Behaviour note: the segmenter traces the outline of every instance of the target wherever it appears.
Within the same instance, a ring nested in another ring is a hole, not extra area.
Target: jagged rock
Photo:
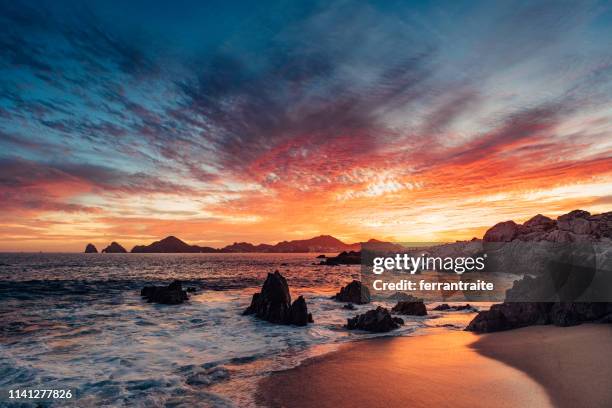
[[[354,280],[346,286],[341,288],[340,292],[333,296],[333,299],[343,302],[348,302],[358,304],[364,304],[369,303],[371,299],[370,294],[368,287],[364,285],[359,281]]]
[[[260,293],[255,293],[252,298],[251,304],[243,313],[244,315],[255,314],[257,318],[278,324],[291,324],[303,326],[313,322],[312,315],[308,312],[305,299],[301,296],[292,304],[288,286],[285,278],[276,270],[273,274],[269,273],[263,285]]]
[[[98,253],[98,251],[94,244],[89,243],[86,247],[84,253]]]
[[[176,280],[167,286],[145,286],[141,291],[141,296],[147,299],[148,302],[172,305],[183,303],[188,297],[186,291],[182,290],[182,285],[180,281]]]
[[[325,259],[326,257],[326,255],[322,254],[320,255],[319,255],[315,258],[321,259]]]
[[[392,308],[392,312],[403,315],[425,316],[427,313],[426,307],[422,301],[414,301],[408,302],[404,301],[400,301]]]
[[[451,310],[451,307],[447,304],[443,304],[439,305],[432,309],[435,311],[444,311]]]
[[[346,265],[355,264],[361,264],[361,251],[344,251],[334,257],[326,258],[326,260],[321,262],[326,265],[335,265],[348,264]]]
[[[368,311],[365,313],[352,318],[347,319],[347,323],[346,328],[350,330],[358,329],[373,332],[387,332],[398,328],[405,322],[400,318],[392,317],[387,309],[380,306],[375,309]]]
[[[343,305],[343,308],[346,309],[351,310],[355,310],[356,308],[354,304],[350,303]]]
[[[127,251],[121,245],[116,242],[112,242],[109,246],[102,250],[102,253],[127,253]]]

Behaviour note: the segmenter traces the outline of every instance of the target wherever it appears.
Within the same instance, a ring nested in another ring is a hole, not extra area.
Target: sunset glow
[[[108,7],[102,1],[86,7],[50,2],[48,12],[3,1],[0,64],[0,251],[81,251],[87,241],[102,247],[115,240],[129,248],[173,234],[192,244],[220,247],[238,241],[269,243],[329,234],[349,243],[373,238],[397,241],[445,241],[481,237],[487,227],[509,218],[520,222],[540,212],[553,217],[577,208],[595,213],[609,211],[612,201],[612,11],[598,3],[504,6],[491,2],[402,7],[394,2],[246,3],[238,11],[222,2],[179,9],[173,5]]]

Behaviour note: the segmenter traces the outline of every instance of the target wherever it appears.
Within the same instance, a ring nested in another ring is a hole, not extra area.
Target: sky
[[[244,1],[21,2],[0,0],[0,175],[0,251],[82,251],[87,241],[103,247],[114,239],[128,248],[174,234],[190,243],[219,247],[237,241],[267,243],[330,234],[350,243],[375,238],[396,241],[448,241],[482,236],[487,227],[506,220],[523,221],[538,213],[554,217],[577,208],[597,213],[612,210],[612,2],[398,1]]]

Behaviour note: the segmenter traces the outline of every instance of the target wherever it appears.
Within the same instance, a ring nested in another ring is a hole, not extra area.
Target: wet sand
[[[587,324],[564,328],[545,326],[538,326],[482,336],[473,346],[479,353],[496,359],[527,373],[547,390],[555,406],[560,407],[612,407],[612,325]]]
[[[258,400],[262,405],[272,407],[424,407],[551,407],[549,398],[543,387],[520,371],[507,365],[482,355],[468,345],[477,341],[478,336],[465,332],[445,332],[438,334],[369,340],[346,345],[338,351],[308,361],[294,369],[276,373],[260,382]]]
[[[433,334],[410,337],[376,339],[348,344],[336,352],[309,360],[295,369],[275,373],[259,383],[258,402],[265,406],[276,407],[432,407],[520,407],[581,406],[598,407],[611,406],[610,392],[612,379],[611,326],[584,325],[570,328],[536,327],[479,336],[469,332],[444,332],[433,330]]]

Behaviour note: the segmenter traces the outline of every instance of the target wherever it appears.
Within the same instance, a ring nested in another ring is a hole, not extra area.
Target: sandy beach
[[[536,327],[479,336],[468,332],[443,332],[434,330],[431,334],[411,337],[387,338],[352,343],[335,352],[309,360],[295,369],[275,373],[260,383],[258,397],[260,404],[273,407],[332,407],[344,406],[373,407],[446,407],[547,407],[551,406],[568,407],[603,407],[612,404],[612,353],[611,342],[612,327],[601,325],[583,325],[569,328]]]

